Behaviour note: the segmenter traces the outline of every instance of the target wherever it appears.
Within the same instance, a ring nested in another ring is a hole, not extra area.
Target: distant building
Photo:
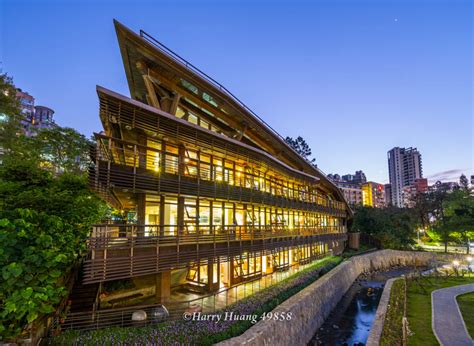
[[[43,106],[35,106],[35,111],[34,116],[31,122],[31,125],[37,129],[51,128],[55,126],[57,126],[56,125],[53,119],[54,112],[55,111],[50,108]]]
[[[389,206],[392,205],[392,198],[391,193],[392,189],[391,188],[391,184],[386,184],[384,185],[385,193],[385,206]]]
[[[383,184],[372,182],[368,182],[363,184],[361,188],[362,192],[362,204],[365,206],[369,206],[377,208],[383,208],[385,205],[385,188]]]
[[[460,188],[458,182],[445,182],[437,181],[436,183],[429,187],[430,192],[431,191],[435,191],[442,190],[447,192],[451,192]]]
[[[395,147],[388,152],[388,158],[389,178],[391,186],[391,197],[392,205],[399,207],[404,207],[403,192],[403,188],[414,184],[416,179],[422,178],[422,166],[421,155],[416,148],[405,148]]]
[[[360,184],[366,183],[367,181],[367,179],[365,174],[363,171],[359,170],[360,171],[356,171],[354,175],[351,174],[343,175],[342,178],[343,181],[355,183]]]
[[[352,206],[361,205],[363,204],[363,198],[361,185],[342,181],[338,181],[340,182],[335,182],[336,186],[343,192],[344,197],[348,203],[348,204]]]
[[[363,171],[360,170],[355,172],[355,174],[349,174],[341,176],[338,174],[329,174],[328,178],[334,182],[336,186],[340,188],[343,193],[346,200],[351,206],[362,205],[380,208],[385,206],[385,190],[384,185],[373,182],[367,182],[367,178]]]
[[[20,105],[20,108],[21,112],[25,119],[25,124],[29,122],[30,122],[34,115],[35,110],[34,109],[34,105],[35,101],[34,97],[29,94],[30,93],[25,92],[20,89],[17,89],[17,93],[16,96],[19,101]]]
[[[21,90],[22,89],[17,89],[17,98],[19,99],[21,111],[24,117],[22,121],[23,126],[27,135],[32,136],[36,134],[36,130],[55,127],[56,125],[53,118],[54,110],[48,107],[42,106],[35,106],[35,98],[28,93]]]
[[[427,192],[429,187],[428,186],[428,180],[425,178],[419,178],[414,180],[416,181],[411,185],[410,185],[403,187],[403,203],[405,207],[410,208],[414,207],[415,205],[415,198],[418,194]]]

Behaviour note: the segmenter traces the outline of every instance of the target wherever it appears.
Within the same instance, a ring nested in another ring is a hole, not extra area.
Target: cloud
[[[449,170],[436,173],[429,176],[427,176],[428,180],[432,183],[439,181],[445,182],[450,181],[458,181],[460,176],[466,170],[462,169],[451,169],[453,170]]]

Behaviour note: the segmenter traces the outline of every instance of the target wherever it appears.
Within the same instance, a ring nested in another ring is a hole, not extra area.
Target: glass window
[[[212,221],[215,231],[220,231],[222,230],[223,222],[222,217],[223,219],[223,214],[222,203],[220,202],[214,202],[213,205],[213,210]]]
[[[216,107],[218,107],[217,103],[214,100],[210,95],[204,92],[202,94],[202,98],[207,102],[211,104]]]
[[[192,92],[196,94],[198,94],[198,88],[189,82],[183,79],[181,79],[181,85]]]
[[[177,233],[178,217],[178,213],[177,198],[166,198],[165,202],[164,213],[164,231],[165,235],[176,235]]]

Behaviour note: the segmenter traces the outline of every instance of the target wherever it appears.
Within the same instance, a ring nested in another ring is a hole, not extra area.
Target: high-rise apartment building
[[[416,179],[422,178],[422,168],[421,155],[416,148],[405,148],[395,147],[388,152],[388,160],[389,176],[391,187],[391,191],[392,205],[399,207],[404,207],[403,194],[403,188],[414,184]]]
[[[391,185],[392,184],[386,184],[384,185],[385,195],[385,206],[391,206],[392,202]]]

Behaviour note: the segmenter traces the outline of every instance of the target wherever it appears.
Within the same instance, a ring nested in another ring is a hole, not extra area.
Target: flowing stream
[[[383,290],[386,281],[390,278],[399,276],[413,271],[412,267],[401,267],[382,272],[378,272],[366,277],[361,276],[356,280],[326,320],[322,327],[318,329],[308,345],[345,345],[349,346],[366,344],[375,315]]]

